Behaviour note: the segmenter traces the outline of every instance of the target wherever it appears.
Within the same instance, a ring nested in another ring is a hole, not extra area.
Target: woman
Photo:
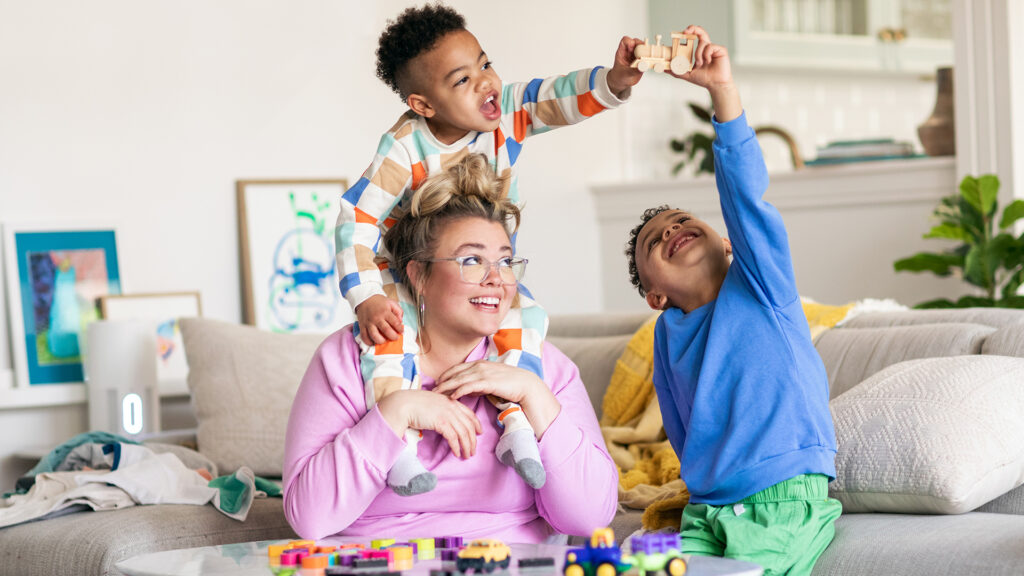
[[[510,236],[518,226],[519,210],[500,195],[501,184],[483,157],[474,156],[425,182],[411,197],[409,212],[391,227],[384,240],[394,260],[393,265],[419,304],[421,390],[396,390],[368,410],[359,365],[359,351],[350,326],[329,336],[315,354],[294,400],[287,429],[284,470],[284,509],[289,522],[301,537],[315,539],[333,535],[380,537],[456,535],[468,538],[493,537],[509,542],[540,542],[555,533],[585,535],[611,521],[617,504],[617,471],[607,452],[592,407],[574,364],[552,345],[544,344],[542,380],[528,370],[485,360],[489,334],[494,334],[512,304],[525,262],[514,257]],[[546,484],[535,490],[493,455],[500,433],[493,424],[498,414],[487,394],[520,404],[534,430],[547,472]],[[387,488],[386,475],[405,446],[404,435],[407,428],[424,431],[416,454],[427,469],[438,477],[437,487],[427,494],[402,497]]]

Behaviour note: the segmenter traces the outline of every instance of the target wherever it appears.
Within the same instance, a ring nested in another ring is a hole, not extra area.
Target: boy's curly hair
[[[641,222],[634,227],[630,232],[625,251],[628,262],[628,270],[631,284],[636,288],[642,297],[646,297],[646,290],[640,279],[636,259],[636,252],[638,236],[642,229],[652,218],[665,211],[674,209],[668,205],[660,205],[660,206],[648,209],[642,214]]]
[[[408,96],[406,83],[407,65],[412,59],[429,50],[443,37],[450,32],[465,29],[465,18],[453,9],[440,3],[406,8],[396,19],[388,21],[388,25],[379,37],[377,52],[377,76],[405,101]]]

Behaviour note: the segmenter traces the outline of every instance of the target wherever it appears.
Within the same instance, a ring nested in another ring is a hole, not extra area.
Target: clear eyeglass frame
[[[479,256],[461,256],[459,257],[423,259],[422,262],[455,262],[459,264],[460,276],[463,282],[471,284],[482,284],[488,276],[491,269],[496,270],[502,285],[516,285],[524,276],[528,259],[516,257],[506,257],[494,262]],[[472,263],[466,263],[471,260],[476,261]]]

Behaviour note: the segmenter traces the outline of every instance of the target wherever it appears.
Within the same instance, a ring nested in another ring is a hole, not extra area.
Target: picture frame
[[[100,298],[100,316],[106,320],[138,320],[148,323],[156,334],[157,349],[153,352],[157,357],[157,379],[160,396],[188,396],[190,392],[187,384],[188,368],[179,323],[180,318],[201,316],[201,300],[199,291],[148,293],[109,295]]]
[[[99,318],[99,297],[111,294],[121,294],[122,286],[115,227],[101,224],[78,224],[72,225],[3,223],[4,262],[14,378],[11,385],[0,387],[0,406],[9,407],[77,403],[86,401],[82,361],[85,328],[90,322]]]
[[[283,333],[330,333],[354,321],[355,316],[347,302],[340,294],[335,264],[334,233],[341,198],[348,188],[345,179],[311,179],[307,180],[240,180],[236,182],[242,281],[244,321],[264,330]]]

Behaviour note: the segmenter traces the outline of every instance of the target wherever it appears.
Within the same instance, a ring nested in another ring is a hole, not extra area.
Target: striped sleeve
[[[617,107],[625,101],[612,93],[607,84],[607,70],[601,67],[573,71],[566,75],[542,79],[535,79],[528,82],[508,84],[503,87],[502,102],[503,114],[512,118],[515,142],[521,142],[531,135],[545,132],[555,128],[578,123],[604,110]]]
[[[384,295],[381,273],[374,260],[381,247],[381,225],[401,198],[404,191],[412,185],[414,169],[408,152],[399,142],[401,136],[401,130],[387,132],[381,139],[372,163],[351,188],[342,196],[335,232],[336,261],[341,293],[354,308],[374,294]]]

